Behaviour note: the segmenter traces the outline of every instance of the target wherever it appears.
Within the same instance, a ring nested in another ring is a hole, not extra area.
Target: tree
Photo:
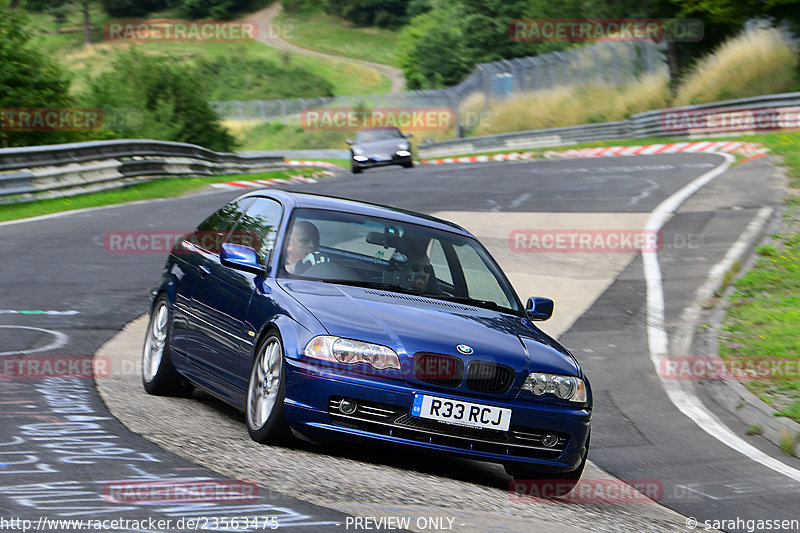
[[[102,0],[102,5],[105,12],[112,17],[140,17],[154,11],[166,8],[168,3],[166,0]]]
[[[139,116],[134,124],[122,124],[118,129],[111,123],[112,135],[117,137],[142,138],[193,143],[218,151],[227,151],[234,148],[235,140],[222,125],[207,99],[206,87],[199,82],[201,78],[195,69],[172,58],[146,55],[134,48],[116,57],[112,69],[102,73],[89,81],[85,100],[91,105],[105,110],[104,115],[112,116],[116,113]]]
[[[0,110],[35,108],[57,108],[71,105],[72,101],[68,94],[70,83],[67,73],[32,43],[34,34],[29,27],[26,14],[20,9],[12,9],[9,0],[0,0],[0,81]],[[36,131],[8,131],[8,124],[5,131],[0,127],[0,145],[6,147],[65,142],[77,140],[77,134],[70,132]]]
[[[91,44],[91,31],[90,0],[26,0],[25,4],[28,9],[53,15],[59,23],[63,21],[64,17],[72,10],[76,8],[80,10],[83,16],[84,42],[87,46]]]
[[[376,25],[384,28],[402,26],[408,22],[407,10],[408,6],[406,0],[328,0],[328,12],[335,14],[360,26]]]

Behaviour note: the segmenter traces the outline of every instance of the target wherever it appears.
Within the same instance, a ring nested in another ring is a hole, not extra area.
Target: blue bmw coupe
[[[523,305],[495,261],[473,235],[453,223],[404,210],[332,197],[273,190],[247,193],[219,209],[176,244],[165,265],[161,282],[153,292],[153,304],[143,352],[143,384],[149,394],[184,394],[195,386],[244,411],[249,435],[258,442],[278,443],[296,434],[379,441],[394,445],[415,447],[502,464],[512,477],[558,479],[574,485],[581,476],[588,454],[592,405],[591,387],[574,356],[533,324],[552,316],[553,300],[535,297]]]

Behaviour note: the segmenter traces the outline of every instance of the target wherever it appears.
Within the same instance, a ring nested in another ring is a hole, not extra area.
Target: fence
[[[33,147],[0,149],[0,197],[7,198],[1,203],[71,195],[124,186],[161,176],[189,176],[260,172],[269,169],[284,168],[284,157],[254,153],[218,153],[192,144],[143,140],[114,140]]]
[[[7,201],[70,194],[126,185],[132,182],[161,176],[206,175],[260,172],[267,169],[283,168],[283,157],[273,152],[218,153],[190,144],[142,140],[107,141],[21,148],[0,149],[0,197],[6,197]],[[777,126],[789,129],[800,129],[800,93],[787,93],[639,113],[626,121],[527,131],[430,143],[418,146],[418,155],[422,158],[444,157],[472,153],[549,147],[593,141],[656,136],[688,137],[729,132],[746,133],[773,129]]]
[[[777,129],[800,129],[800,93],[784,93],[669,109],[655,110],[634,115],[626,121],[517,132],[479,137],[470,137],[420,145],[417,150],[420,158],[435,158],[474,153],[561,146],[586,142],[630,138],[663,137],[692,137],[718,135],[733,132],[744,134]]]
[[[492,101],[501,100],[520,92],[593,83],[619,85],[645,74],[651,74],[667,69],[662,44],[646,41],[636,42],[608,42],[528,57],[478,64],[469,76],[457,85],[444,89],[407,91],[399,93],[311,98],[264,101],[220,101],[212,103],[219,116],[225,120],[264,122],[280,121],[284,123],[294,122],[303,110],[316,107],[450,107],[457,112],[466,98],[475,93],[483,97],[483,109],[487,110]],[[468,117],[457,117],[457,123],[464,124]]]

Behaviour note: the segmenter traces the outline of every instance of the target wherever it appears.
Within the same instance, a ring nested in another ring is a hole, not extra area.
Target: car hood
[[[392,348],[401,356],[404,375],[412,368],[411,356],[419,351],[451,355],[463,358],[466,364],[471,360],[491,361],[512,367],[524,379],[528,372],[537,371],[574,375],[580,375],[580,369],[572,356],[555,341],[520,317],[491,310],[462,305],[450,302],[379,290],[292,279],[281,284],[288,293],[314,314],[331,335],[381,344]],[[455,347],[464,343],[474,349],[472,355],[462,355]]]
[[[380,152],[381,153],[393,153],[400,149],[399,144],[408,145],[408,142],[402,138],[395,139],[381,140],[376,141],[360,142],[355,145],[370,153]]]

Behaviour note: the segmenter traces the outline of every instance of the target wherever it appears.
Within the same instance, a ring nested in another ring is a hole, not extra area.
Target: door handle
[[[206,266],[201,264],[198,268],[198,269],[200,273],[200,277],[203,278],[211,274],[211,270]]]

